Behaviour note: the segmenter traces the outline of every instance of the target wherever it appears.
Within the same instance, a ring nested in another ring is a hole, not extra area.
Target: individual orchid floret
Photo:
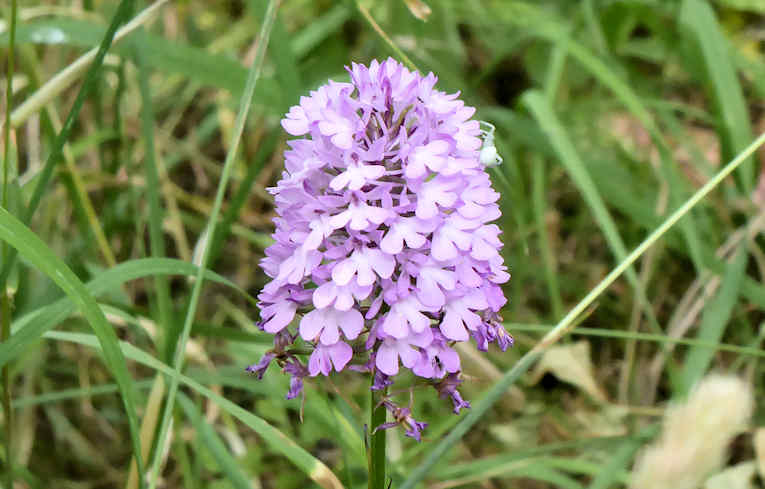
[[[390,59],[349,67],[350,83],[330,82],[305,96],[286,115],[280,124],[293,138],[284,154],[284,171],[275,187],[269,189],[275,205],[273,244],[267,248],[261,266],[270,280],[258,296],[261,319],[257,326],[274,336],[274,348],[247,370],[261,379],[270,364],[275,363],[291,376],[288,398],[301,394],[305,378],[349,370],[369,375],[371,387],[395,421],[375,428],[404,427],[407,435],[419,440],[426,424],[413,419],[410,407],[398,407],[389,392],[404,372],[413,374],[407,378],[433,386],[442,397],[451,399],[455,413],[470,406],[456,389],[460,382],[461,365],[455,344],[472,340],[484,352],[493,342],[503,350],[512,345],[512,337],[504,330],[499,313],[506,302],[501,285],[510,279],[501,254],[500,228],[491,223],[500,217],[499,194],[493,189],[485,166],[498,160],[488,147],[493,147],[494,129],[471,118],[476,113],[455,95],[436,90],[436,75],[423,76]]]

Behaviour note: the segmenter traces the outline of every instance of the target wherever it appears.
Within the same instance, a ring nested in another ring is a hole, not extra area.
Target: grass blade
[[[596,286],[533,348],[528,352],[490,388],[486,395],[474,404],[470,411],[445,438],[432,448],[423,462],[409,474],[399,489],[412,489],[426,476],[428,472],[450,448],[456,444],[467,432],[516,380],[528,370],[548,347],[555,343],[567,333],[575,324],[576,320],[596,299],[606,289],[651,246],[718,185],[726,177],[743,163],[755,151],[765,143],[765,132],[722,169],[679,208],[675,211]]]
[[[179,384],[178,376],[183,365],[186,344],[188,340],[202,288],[205,270],[210,259],[211,243],[214,239],[216,227],[226,189],[248,113],[264,61],[266,49],[270,37],[270,33],[276,17],[278,0],[270,0],[264,18],[259,36],[256,54],[249,72],[244,93],[241,99],[230,146],[227,153],[212,210],[210,214],[206,230],[207,235],[212,238],[205,241],[201,255],[200,265],[192,291],[183,327],[174,353],[173,368],[176,375],[171,378],[166,404],[162,419],[158,440],[158,446],[163,446],[167,437],[170,421]],[[154,458],[150,488],[155,489],[161,460],[161,451],[157,450]]]
[[[158,11],[168,0],[159,0],[145,9],[117,32],[117,28],[124,21],[133,10],[134,0],[122,0],[98,48],[91,49],[51,79],[14,110],[11,116],[11,126],[18,127],[24,123],[30,116],[41,109],[78,79],[81,74],[87,69],[84,82],[80,94],[85,88],[89,92],[97,82],[91,80],[97,79],[105,54],[113,44],[122,40],[137,28],[150,21]],[[72,109],[76,108],[79,94]],[[75,115],[79,112],[78,108]]]
[[[255,431],[273,449],[286,457],[310,478],[320,486],[326,489],[343,489],[343,485],[326,465],[306,451],[279,430],[270,425],[266,421],[214,392],[195,380],[183,374],[178,373],[168,365],[158,360],[144,351],[124,342],[120,342],[120,347],[126,357],[175,379],[216,403],[223,409]],[[47,332],[45,338],[76,343],[94,348],[101,348],[94,335],[63,332]]]
[[[133,10],[134,0],[123,0],[120,4],[98,49],[88,62],[81,69],[90,65],[82,85],[69,112],[63,127],[56,137],[38,181],[31,199],[23,215],[22,222],[28,223],[38,206],[47,187],[48,182],[52,177],[54,168],[62,156],[62,151],[86,98],[97,83],[106,53],[110,47],[118,27],[128,16]],[[28,98],[26,102],[16,109],[11,116],[11,125],[20,124],[21,122],[14,123],[19,112],[26,115],[28,109],[24,108],[27,103],[37,107],[32,113],[46,104],[57,92],[50,94],[42,93],[38,90],[36,94]],[[6,280],[16,257],[16,253],[12,252],[6,261],[2,265],[0,272],[0,283]],[[63,82],[58,82],[55,78],[44,85],[54,87]],[[22,117],[17,121],[23,121]]]
[[[58,301],[19,318],[12,325],[13,334],[5,344],[0,345],[0,367],[24,353],[26,347],[72,314],[76,309],[76,305],[68,296]],[[198,268],[192,264],[174,259],[167,259],[151,258],[149,259],[139,259],[125,262],[105,271],[85,286],[89,294],[97,296],[111,290],[118,288],[128,281],[151,276],[166,276],[175,275],[192,276],[196,275]],[[205,271],[205,279],[231,287],[247,297],[246,292],[225,278],[210,271]],[[256,299],[249,297],[252,302]]]
[[[525,94],[522,99],[537,120],[550,141],[560,160],[590,208],[598,225],[601,229],[612,252],[618,261],[624,261],[627,256],[627,250],[614,221],[606,207],[595,184],[592,179],[586,166],[579,155],[563,127],[558,120],[545,96],[540,92],[534,90]],[[647,317],[657,331],[660,329],[643,286],[640,282],[633,268],[628,268],[625,272],[626,277],[635,290],[639,301]]]
[[[679,21],[691,43],[697,46],[701,54],[707,81],[707,89],[717,108],[720,127],[720,134],[723,144],[723,158],[729,158],[743,149],[751,139],[752,131],[749,117],[741,86],[735,71],[729,45],[722,32],[711,6],[704,0],[684,0],[681,7]],[[755,170],[753,161],[749,159],[741,167],[737,176],[741,187],[747,195],[751,192],[755,179]]]
[[[138,74],[141,97],[141,117],[142,133],[146,148],[144,162],[144,168],[146,180],[146,189],[149,206],[149,229],[151,256],[162,259],[166,254],[162,224],[164,216],[160,201],[159,193],[160,189],[159,173],[155,156],[154,131],[154,118],[149,81],[149,75],[143,54],[146,49],[145,40],[145,33],[141,30],[135,45],[134,54],[138,70]],[[160,334],[159,351],[166,352],[170,351],[166,344],[168,339],[168,332],[173,331],[173,312],[168,281],[165,276],[155,276],[156,299],[159,315]]]
[[[716,296],[709,302],[704,310],[701,322],[697,336],[697,340],[712,343],[716,343],[721,340],[726,327],[729,323],[733,309],[739,297],[742,279],[745,274],[748,255],[745,242],[739,248],[732,262],[727,268]],[[691,348],[685,359],[680,392],[685,394],[700,380],[710,365],[716,351],[708,348]]]
[[[236,460],[229,452],[225,445],[213,428],[203,417],[192,401],[183,393],[179,393],[178,398],[178,402],[193,425],[205,448],[209,451],[228,480],[235,489],[251,489],[252,485],[243,472]]]
[[[0,208],[0,238],[15,248],[29,262],[52,280],[66,293],[82,312],[96,335],[102,347],[105,362],[112,372],[120,388],[120,392],[128,419],[134,455],[138,463],[139,474],[143,474],[143,460],[140,454],[140,441],[132,381],[126,365],[125,359],[117,343],[117,336],[107,321],[98,305],[82,283],[70,269],[27,227],[4,209]]]

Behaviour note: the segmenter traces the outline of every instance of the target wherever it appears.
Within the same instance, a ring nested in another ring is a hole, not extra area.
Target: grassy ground
[[[98,1],[17,2],[13,59],[9,55],[13,3],[3,2],[2,85],[10,81],[13,96],[0,102],[7,116],[0,215],[2,326],[10,328],[0,348],[0,364],[4,368],[3,438],[10,451],[16,488],[139,488],[136,460],[158,487],[237,488],[367,487],[363,425],[367,411],[367,380],[352,372],[308,383],[305,403],[283,400],[288,381],[274,369],[260,383],[243,371],[270,347],[271,338],[253,326],[259,315],[251,300],[266,282],[257,265],[271,233],[272,201],[266,190],[280,175],[286,136],[278,120],[300,96],[330,78],[341,79],[349,62],[406,56],[423,72],[434,71],[443,90],[456,91],[497,127],[496,144],[505,162],[491,174],[502,196],[504,255],[513,277],[505,290],[510,302],[502,313],[517,345],[506,353],[461,351],[474,414],[457,416],[429,390],[415,394],[413,410],[430,424],[420,445],[392,429],[387,436],[393,487],[580,488],[626,487],[637,453],[657,436],[666,406],[682,399],[710,370],[737,375],[755,392],[755,414],[731,443],[727,467],[765,467],[763,381],[765,180],[761,172],[763,152],[741,154],[765,129],[765,7],[758,0],[586,0],[580,1],[432,0],[427,15],[420,0],[358,1],[263,0],[158,2]],[[579,303],[646,238],[734,158],[752,154],[664,234],[592,302]],[[568,333],[544,353],[540,339],[556,324]],[[763,487],[760,473],[739,487]],[[704,477],[720,467],[692,467]],[[558,323],[577,303],[583,311]],[[3,471],[8,476],[8,453],[3,449]]]

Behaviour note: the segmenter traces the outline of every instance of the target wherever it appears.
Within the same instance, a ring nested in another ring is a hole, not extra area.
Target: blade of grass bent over
[[[212,238],[204,241],[201,261],[192,292],[182,331],[174,353],[173,368],[176,374],[171,379],[157,443],[158,448],[164,446],[167,437],[179,383],[178,376],[181,371],[186,346],[200,296],[206,267],[210,258],[211,244],[214,239],[216,226],[226,188],[244,128],[256,86],[263,64],[272,26],[275,20],[278,0],[270,0],[261,26],[255,58],[249,71],[245,90],[242,96],[228,153],[227,153],[212,210],[210,214],[206,230],[207,236]],[[152,473],[150,487],[155,489],[161,463],[162,451],[156,450],[152,463]]]
[[[120,347],[126,357],[175,379],[216,403],[223,409],[255,431],[272,448],[285,456],[297,467],[320,486],[326,489],[344,489],[342,484],[326,465],[309,453],[280,431],[261,418],[214,392],[197,381],[183,374],[178,373],[169,366],[142,350],[128,343],[120,341]],[[86,334],[52,331],[45,334],[46,338],[80,344],[99,349],[99,344],[92,335]]]
[[[721,181],[737,168],[761,146],[765,143],[765,133],[763,133],[734,159],[723,168],[680,207],[676,210],[594,288],[547,334],[492,386],[485,396],[476,402],[467,414],[447,436],[431,449],[423,462],[411,472],[399,489],[413,489],[427,474],[430,469],[438,462],[499,399],[508,388],[535,363],[545,350],[562,338],[575,324],[576,319],[623,273],[649,248],[708,194],[719,185]]]
[[[0,366],[23,354],[28,346],[47,331],[53,328],[75,311],[76,306],[69,297],[65,297],[55,302],[47,305],[16,319],[12,325],[12,335],[8,341],[0,346]],[[107,291],[116,289],[129,281],[145,277],[161,275],[172,275],[195,276],[198,270],[193,264],[173,259],[148,258],[128,261],[106,270],[85,285],[89,294],[97,296]],[[246,292],[225,278],[208,270],[205,274],[206,279],[234,288],[252,303],[254,299],[246,294]]]
[[[96,302],[79,279],[45,244],[41,239],[3,208],[0,208],[0,238],[12,246],[37,269],[52,279],[71,299],[83,313],[102,346],[104,359],[114,376],[120,388],[121,397],[127,414],[134,455],[137,461],[139,474],[143,474],[143,460],[140,454],[140,442],[132,379],[127,369],[126,362],[118,345],[117,337]]]

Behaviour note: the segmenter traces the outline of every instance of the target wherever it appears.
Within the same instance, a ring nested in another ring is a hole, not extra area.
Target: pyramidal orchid
[[[285,155],[285,170],[276,187],[268,190],[274,195],[276,210],[274,241],[260,265],[271,279],[259,295],[262,330],[274,334],[274,348],[248,370],[261,377],[272,361],[293,377],[287,398],[299,396],[305,378],[350,369],[371,373],[373,391],[385,391],[404,369],[431,383],[441,397],[452,399],[455,414],[469,406],[457,390],[461,365],[454,344],[472,340],[484,352],[493,341],[504,351],[513,341],[500,323],[499,310],[506,302],[500,285],[510,278],[500,254],[500,228],[490,223],[500,217],[497,192],[493,191],[481,152],[483,143],[480,122],[471,119],[475,111],[453,95],[435,90],[436,76],[414,73],[392,59],[349,67],[350,84],[330,81],[292,107],[281,124],[293,138]],[[413,420],[409,407],[398,407],[389,397],[380,397],[379,404],[389,411],[394,422],[372,427],[382,429],[401,424],[409,436],[419,440],[425,423]]]

